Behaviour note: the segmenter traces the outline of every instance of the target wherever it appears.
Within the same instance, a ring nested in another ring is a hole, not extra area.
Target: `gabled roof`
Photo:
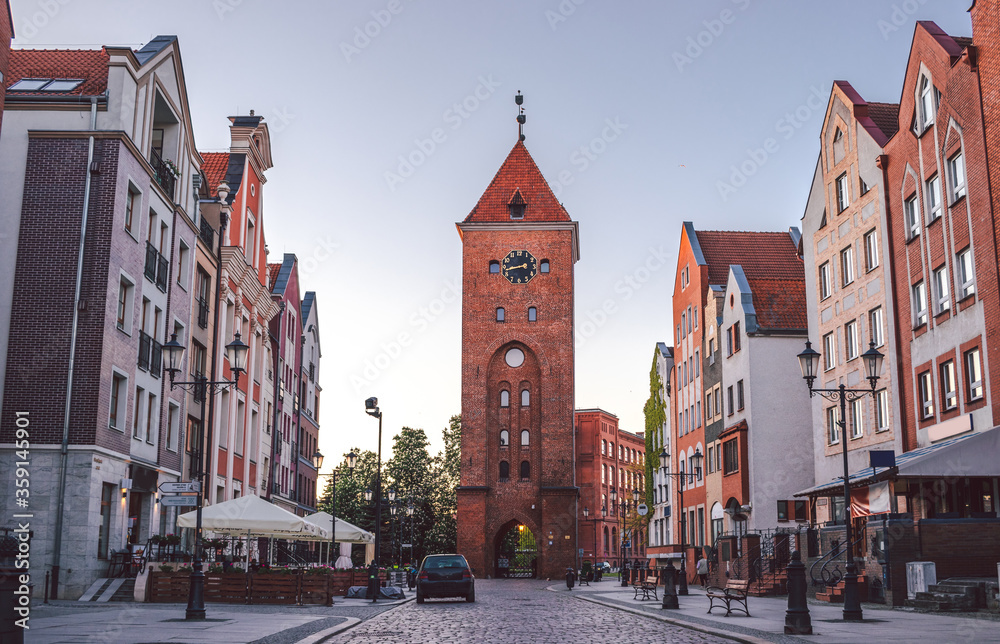
[[[140,65],[144,65],[149,60],[169,45],[177,41],[177,35],[159,35],[151,40],[135,53],[136,58]]]
[[[268,281],[268,286],[273,292],[282,264],[280,263],[267,263]]]
[[[10,50],[8,75],[4,78],[4,89],[23,79],[63,79],[84,80],[81,84],[69,92],[23,91],[8,91],[8,98],[17,97],[98,96],[107,90],[110,55],[103,48],[98,50],[77,50],[15,49]]]
[[[229,185],[230,191],[227,202],[232,204],[241,185],[245,167],[246,154],[242,153],[214,152],[200,152],[203,159],[202,169],[205,174],[210,196],[218,197],[217,187],[223,180]]]
[[[893,136],[898,130],[898,121],[899,103],[890,103],[868,102],[868,115],[874,124],[885,136],[887,140]]]
[[[796,245],[790,232],[716,231],[694,231],[692,226],[692,243],[696,238],[708,269],[708,285],[726,285],[728,278],[730,265],[741,265],[748,280],[763,279],[803,279],[803,263],[797,254]]]
[[[462,223],[501,222],[512,222],[508,206],[519,192],[526,205],[523,218],[513,221],[522,222],[570,222],[571,218],[557,199],[522,142],[518,141],[510,152],[477,204]]]
[[[315,291],[307,291],[304,296],[300,305],[300,317],[303,323],[308,320],[312,307],[315,302]]]
[[[282,264],[268,264],[269,278],[269,284],[272,294],[276,295],[283,296],[293,269],[294,265],[297,260],[296,256],[291,253],[284,253]],[[272,266],[278,266],[278,271],[272,275]]]

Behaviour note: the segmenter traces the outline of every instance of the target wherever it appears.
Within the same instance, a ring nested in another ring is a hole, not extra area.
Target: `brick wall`
[[[9,19],[10,13],[9,0],[0,5],[0,78],[7,79],[8,75],[10,44],[13,34],[13,27]],[[4,106],[5,92],[0,91],[0,129],[2,129],[2,118]]]

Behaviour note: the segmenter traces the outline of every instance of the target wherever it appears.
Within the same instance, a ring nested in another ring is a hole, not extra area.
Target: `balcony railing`
[[[213,253],[215,248],[215,230],[203,217],[200,222],[200,237]]]
[[[156,281],[157,260],[159,252],[151,242],[147,241],[146,246],[146,252],[144,272],[145,277],[152,282]]]
[[[144,270],[144,275],[149,281],[154,282],[161,291],[166,292],[169,276],[169,262],[156,248],[151,242],[147,240]]]
[[[172,169],[160,156],[155,150],[151,150],[150,157],[150,163],[154,171],[156,181],[167,194],[170,200],[174,200],[176,177]]]
[[[203,329],[207,328],[208,322],[209,307],[208,302],[204,297],[198,297],[198,326]]]
[[[169,263],[166,258],[160,255],[157,262],[157,272],[155,281],[157,286],[161,291],[166,292],[166,290],[169,278]]]
[[[138,367],[143,370],[149,371],[154,377],[159,377],[162,370],[162,344],[158,342],[143,331],[140,331],[139,340]]]

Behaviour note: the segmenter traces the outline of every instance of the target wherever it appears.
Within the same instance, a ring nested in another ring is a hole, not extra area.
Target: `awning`
[[[335,541],[339,542],[356,543],[374,543],[374,535],[370,532],[364,530],[338,517],[336,520],[336,528]],[[311,522],[319,526],[328,532],[330,531],[333,517],[328,513],[322,511],[310,515],[306,518]]]
[[[239,498],[205,507],[202,512],[202,529],[219,533],[256,536],[265,536],[296,540],[311,540],[330,541],[329,531],[304,517],[297,516],[256,496],[248,495]],[[187,528],[194,528],[196,524],[196,511],[192,511],[178,517],[177,526]]]
[[[868,485],[880,480],[903,478],[1000,477],[1000,426],[982,432],[965,434],[939,443],[916,449],[896,456],[896,467],[874,471],[870,466],[851,474],[849,478],[851,487]],[[795,493],[794,497],[811,496],[841,496],[843,491],[843,478],[838,479]]]

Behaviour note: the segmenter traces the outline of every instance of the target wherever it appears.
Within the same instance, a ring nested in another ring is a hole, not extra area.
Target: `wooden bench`
[[[658,578],[655,574],[648,573],[643,581],[637,581],[633,584],[634,592],[633,600],[638,600],[641,593],[643,601],[651,599],[658,600],[657,592]]]
[[[734,580],[730,579],[725,588],[713,587],[707,588],[706,596],[710,599],[710,606],[708,613],[710,614],[716,601],[725,606],[727,610],[726,616],[728,617],[733,610],[739,610],[750,616],[747,605],[747,596],[749,584],[749,580]],[[742,604],[742,609],[739,606],[733,607],[733,603]]]

